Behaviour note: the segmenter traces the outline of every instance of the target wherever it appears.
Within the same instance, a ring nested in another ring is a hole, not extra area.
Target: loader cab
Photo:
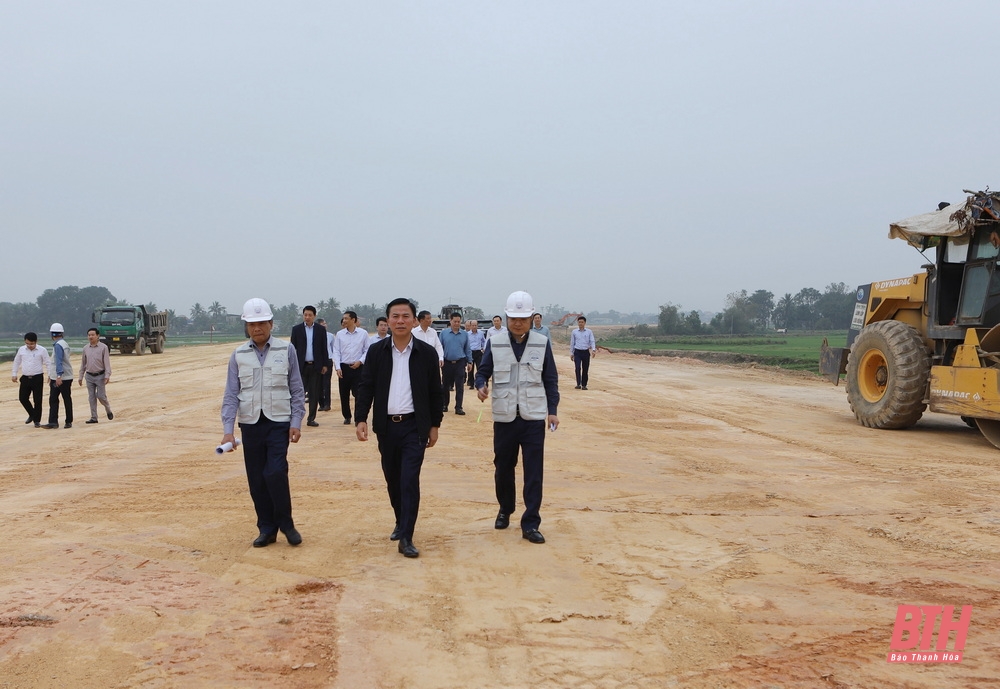
[[[962,328],[975,327],[991,327],[1000,323],[1000,244],[1000,224],[990,223],[975,229],[970,242],[957,243],[954,238],[948,238],[939,250],[938,273],[938,325],[954,325]]]

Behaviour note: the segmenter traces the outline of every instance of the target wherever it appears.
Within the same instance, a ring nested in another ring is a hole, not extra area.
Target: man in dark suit
[[[435,348],[415,338],[412,332],[416,322],[416,307],[409,299],[399,298],[389,303],[386,310],[391,336],[373,344],[368,350],[356,399],[355,420],[357,437],[361,442],[368,439],[368,412],[372,409],[372,429],[377,436],[382,468],[396,521],[390,540],[398,540],[398,551],[410,559],[420,556],[412,541],[419,505],[420,493],[419,480],[425,449],[436,444],[443,415],[441,379],[438,354]]]
[[[316,311],[314,306],[308,305],[303,308],[303,322],[294,326],[291,332],[291,342],[298,357],[299,369],[309,403],[307,426],[314,427],[319,425],[315,418],[320,396],[320,384],[322,377],[330,368],[331,362],[328,355],[327,332],[324,326],[315,323]]]

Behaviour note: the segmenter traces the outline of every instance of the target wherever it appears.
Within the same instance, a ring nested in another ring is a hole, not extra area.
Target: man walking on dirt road
[[[297,443],[300,437],[301,422],[305,413],[304,392],[295,349],[291,344],[272,337],[273,317],[268,302],[255,297],[244,304],[242,317],[251,339],[237,348],[230,357],[221,414],[224,434],[221,442],[236,444],[234,425],[239,422],[248,483],[256,514],[259,533],[252,547],[264,547],[276,541],[277,532],[282,530],[291,546],[301,545],[302,538],[293,523],[288,475],[287,451],[290,443]],[[316,343],[325,350],[325,336]]]
[[[372,411],[372,429],[377,436],[382,468],[396,522],[389,540],[398,540],[398,552],[409,558],[418,558],[419,552],[413,543],[413,535],[420,502],[420,474],[426,448],[436,445],[443,415],[441,378],[438,355],[434,347],[418,339],[414,330],[416,319],[416,306],[406,298],[398,298],[389,303],[386,310],[391,336],[372,345],[368,350],[356,401],[355,413],[356,435],[359,441],[368,441],[368,413]]]
[[[578,329],[572,331],[570,344],[571,358],[574,362],[576,378],[576,389],[587,390],[590,361],[592,356],[596,356],[596,341],[592,331],[586,327],[587,318],[581,315],[577,320]]]
[[[520,522],[523,538],[532,543],[540,544],[546,542],[539,530],[542,492],[544,441],[547,426],[554,432],[558,426],[557,407],[559,401],[558,375],[550,341],[538,333],[530,331],[533,300],[529,293],[518,291],[508,297],[505,312],[507,316],[507,329],[499,332],[488,340],[476,381],[478,399],[483,402],[489,395],[488,380],[493,377],[492,408],[494,435],[495,488],[499,509],[494,525],[496,529],[507,529],[516,501],[515,471],[520,449],[524,474],[523,497],[525,509]]]

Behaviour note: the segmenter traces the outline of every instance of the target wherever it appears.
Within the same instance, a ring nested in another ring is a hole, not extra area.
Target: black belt
[[[314,364],[314,362],[304,362],[304,366],[313,366]]]
[[[396,423],[411,419],[415,417],[415,413],[412,412],[405,414],[389,415],[388,418],[391,422],[396,422]]]
[[[105,374],[105,370],[99,370],[101,371],[94,372],[86,371],[87,375],[98,376],[104,375]]]
[[[453,364],[460,363],[468,363],[464,360],[446,360],[447,362]]]
[[[28,379],[32,379],[36,377],[42,376],[43,374],[39,373],[41,374],[36,374],[32,375],[22,374],[22,377]]]

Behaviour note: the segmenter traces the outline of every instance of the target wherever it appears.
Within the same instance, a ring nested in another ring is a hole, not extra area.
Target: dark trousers
[[[494,422],[495,481],[496,495],[501,511],[509,515],[514,512],[516,504],[516,492],[515,471],[518,461],[518,451],[520,448],[524,474],[523,497],[525,510],[521,518],[521,530],[537,529],[541,522],[539,513],[542,497],[544,442],[546,421],[528,421],[517,417],[510,423]]]
[[[288,471],[287,452],[289,445],[290,422],[274,422],[262,415],[256,424],[240,424],[246,472],[251,496],[257,517],[257,526],[261,533],[276,534],[279,529],[284,532],[293,527]]]
[[[49,412],[48,424],[57,424],[60,405],[60,396],[62,397],[65,405],[65,423],[73,423],[73,410],[71,394],[73,379],[63,379],[62,385],[57,385],[55,380],[50,379]]]
[[[333,371],[332,366],[326,373],[321,375],[319,407],[325,409],[329,409],[331,405],[331,395]]]
[[[483,354],[482,350],[472,350],[473,366],[467,377],[467,384],[470,389],[474,389],[475,374],[478,370]]]
[[[389,421],[384,432],[377,436],[382,468],[390,500],[401,537],[412,539],[420,502],[420,489],[419,480],[427,439],[420,437],[416,420],[413,418],[399,422]]]
[[[38,374],[34,376],[21,375],[20,379],[19,400],[33,422],[37,424],[41,422],[42,408],[42,398],[44,378],[44,374]]]
[[[321,368],[314,363],[305,363],[301,370],[301,376],[304,388],[308,398],[308,421],[313,421],[315,418],[320,396]]]
[[[450,391],[453,386],[455,389],[455,410],[462,409],[466,377],[466,367],[467,363],[465,359],[452,362],[445,359],[442,370],[442,386],[444,402],[444,408],[447,409],[450,403]]]
[[[354,370],[345,364],[341,367],[342,376],[338,381],[342,412],[345,419],[350,421],[352,417],[350,399],[353,393],[356,399],[363,369],[363,365]]]
[[[574,351],[574,364],[577,386],[587,386],[589,377],[589,370],[591,354],[589,349],[582,350],[578,349]]]

